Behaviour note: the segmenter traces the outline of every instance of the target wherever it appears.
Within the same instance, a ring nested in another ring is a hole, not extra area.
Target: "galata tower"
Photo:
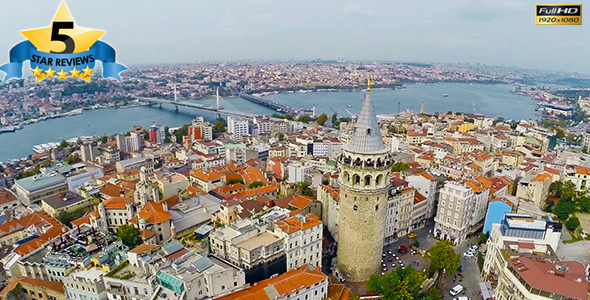
[[[387,207],[386,207],[388,191],[391,184],[390,175],[390,168],[393,162],[391,155],[383,142],[373,103],[370,96],[371,82],[369,77],[366,96],[352,135],[348,143],[343,146],[339,161],[339,171],[340,199],[338,224],[339,228],[338,237],[337,266],[340,273],[347,281],[360,282],[368,280],[369,276],[379,272],[382,258],[384,231]]]

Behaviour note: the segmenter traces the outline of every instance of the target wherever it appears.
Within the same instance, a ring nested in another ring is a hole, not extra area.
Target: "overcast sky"
[[[107,30],[102,39],[117,49],[117,60],[124,64],[196,62],[215,60],[262,59],[270,60],[309,59],[317,58],[332,59],[413,61],[426,62],[464,62],[582,72],[590,75],[590,42],[588,24],[580,26],[534,26],[534,0],[463,1],[453,0],[382,1],[260,0],[197,0],[145,1],[116,0],[84,1],[65,1],[78,26]],[[49,26],[61,1],[55,0],[0,1],[0,9],[3,13],[0,28],[0,64],[7,61],[9,48],[24,39],[19,31]]]

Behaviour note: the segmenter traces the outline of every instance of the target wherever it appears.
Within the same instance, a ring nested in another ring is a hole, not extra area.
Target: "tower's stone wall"
[[[348,281],[359,282],[367,280],[369,276],[380,272],[387,205],[387,196],[391,181],[390,176],[391,157],[386,150],[379,153],[363,154],[355,153],[344,150],[339,159],[339,180],[340,190],[338,248],[338,270]]]

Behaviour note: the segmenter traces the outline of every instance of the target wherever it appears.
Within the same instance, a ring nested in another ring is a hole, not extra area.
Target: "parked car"
[[[417,234],[413,232],[409,234],[408,233],[408,238],[412,239],[417,237]]]
[[[469,298],[465,296],[460,296],[462,297],[456,297],[452,299],[454,300],[469,300]]]
[[[408,252],[408,248],[404,245],[401,245],[400,247],[399,245],[398,252],[404,254]]]
[[[450,290],[449,293],[453,296],[455,296],[462,292],[464,289],[462,285],[459,284],[457,285]]]
[[[467,258],[473,257],[474,255],[472,252],[468,251],[464,253],[463,252],[463,256]]]

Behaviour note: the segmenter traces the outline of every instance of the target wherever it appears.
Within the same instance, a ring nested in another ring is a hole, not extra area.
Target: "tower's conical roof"
[[[344,147],[345,150],[355,153],[364,153],[368,154],[377,153],[381,153],[387,150],[383,142],[375,111],[372,100],[370,96],[370,88],[369,88],[364,100],[362,108],[357,121],[354,127],[354,132],[349,142]]]

